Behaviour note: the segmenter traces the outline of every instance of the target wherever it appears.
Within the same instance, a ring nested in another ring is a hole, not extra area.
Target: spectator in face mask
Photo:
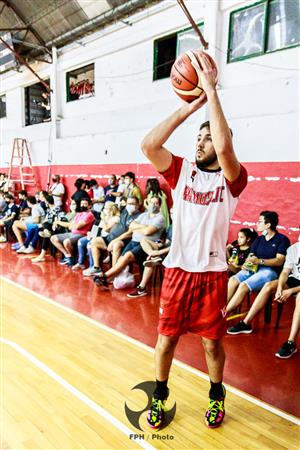
[[[89,183],[89,186],[91,190],[92,206],[92,211],[98,221],[99,217],[100,219],[100,214],[103,209],[105,201],[105,197],[104,188],[98,184],[98,183],[95,179],[91,179]]]
[[[85,199],[90,200],[90,197],[88,193],[84,190],[85,186],[85,180],[81,178],[79,178],[75,181],[74,186],[76,187],[76,191],[71,197],[72,200],[75,200],[78,209],[80,208],[80,204],[82,199]]]
[[[138,210],[139,205],[137,197],[129,197],[127,200],[127,204],[120,217],[120,220],[118,224],[114,226],[110,233],[107,236],[97,237],[91,240],[91,246],[92,254],[94,262],[94,266],[82,272],[84,276],[90,276],[100,274],[100,264],[101,252],[112,252],[112,264],[114,265],[118,259],[124,246],[125,246],[130,242],[132,233],[129,229],[130,224],[141,214]]]
[[[52,244],[62,252],[63,257],[60,263],[62,265],[73,266],[75,263],[73,257],[73,248],[81,237],[86,236],[88,231],[90,231],[95,220],[94,216],[90,210],[91,206],[91,199],[82,199],[80,203],[80,212],[77,213],[73,221],[67,224],[67,228],[69,232],[52,236],[51,239]]]
[[[130,196],[134,196],[138,198],[139,202],[139,206],[141,206],[143,202],[141,191],[139,187],[135,182],[135,174],[132,172],[127,172],[125,175],[125,183],[126,187],[124,192],[124,196],[127,198]]]
[[[63,197],[65,193],[65,189],[64,185],[60,182],[60,175],[56,174],[52,176],[52,180],[53,184],[51,185],[49,190],[49,194],[53,196],[54,200],[54,203],[55,207],[59,207],[61,210],[63,203]]]
[[[110,201],[115,202],[116,198],[116,196],[114,195],[117,191],[118,190],[118,186],[117,182],[116,175],[111,175],[109,179],[109,184],[104,188],[105,196],[105,202]]]

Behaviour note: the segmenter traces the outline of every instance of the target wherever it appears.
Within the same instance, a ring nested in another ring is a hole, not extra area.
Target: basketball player
[[[158,338],[155,351],[156,373],[156,386],[147,420],[150,427],[158,429],[163,425],[165,404],[169,391],[167,386],[170,369],[175,349],[180,336],[185,333],[190,332],[201,336],[211,385],[209,393],[209,404],[205,416],[206,425],[210,428],[215,428],[222,423],[225,413],[224,405],[225,389],[222,384],[225,356],[222,344],[222,338],[226,331],[226,324],[222,312],[226,304],[227,285],[226,243],[230,219],[238,202],[238,197],[247,184],[247,172],[239,162],[234,152],[231,133],[223,113],[216,89],[216,81],[212,66],[205,54],[201,54],[201,82],[205,92],[196,100],[191,103],[185,103],[169,117],[154,128],[144,139],[142,143],[143,152],[153,165],[165,178],[172,189],[173,201],[173,238],[170,251],[164,262],[166,269],[161,293],[159,313]],[[196,146],[195,164],[174,155],[164,147],[166,141],[180,124],[207,102],[211,120],[201,125]]]

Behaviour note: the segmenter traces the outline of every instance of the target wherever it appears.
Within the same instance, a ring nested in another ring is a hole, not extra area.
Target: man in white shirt
[[[62,207],[63,201],[63,197],[65,193],[65,189],[64,185],[60,182],[60,176],[57,174],[52,176],[52,179],[53,183],[50,187],[49,192],[53,197],[54,199],[54,203],[55,207],[63,208]]]
[[[227,279],[226,244],[230,220],[238,201],[238,197],[247,184],[247,172],[239,162],[234,152],[231,133],[223,113],[216,89],[216,80],[213,66],[205,53],[200,53],[199,74],[204,91],[197,100],[190,103],[184,103],[179,109],[153,129],[142,141],[142,150],[157,171],[163,175],[171,187],[173,199],[173,235],[170,251],[164,262],[166,269],[161,293],[159,314],[158,339],[155,352],[156,370],[156,385],[147,419],[149,427],[157,429],[163,427],[165,406],[169,391],[167,385],[174,352],[181,334],[191,332],[202,337],[211,385],[209,393],[209,405],[205,415],[206,424],[210,428],[218,427],[222,423],[225,413],[225,389],[222,383],[225,358],[222,342],[222,338],[226,331],[226,324],[222,312],[227,300]],[[211,120],[201,125],[196,147],[195,164],[174,155],[163,146],[173,132],[193,113],[207,102]]]
[[[29,217],[25,217],[20,220],[15,221],[12,228],[18,242],[12,245],[12,249],[18,251],[22,247],[24,242],[22,234],[24,233],[31,224],[37,224],[41,223],[44,216],[45,216],[45,212],[41,206],[37,202],[36,198],[33,196],[29,196],[27,199],[28,206],[31,208],[31,214]]]

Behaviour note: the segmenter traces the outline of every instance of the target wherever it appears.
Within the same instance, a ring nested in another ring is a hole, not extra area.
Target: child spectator
[[[89,186],[91,190],[92,205],[92,211],[95,216],[96,219],[100,219],[100,214],[104,207],[105,199],[105,197],[104,188],[98,184],[98,183],[95,179],[93,179],[89,181]]]
[[[135,182],[135,174],[132,172],[127,172],[125,175],[125,183],[126,187],[124,192],[124,196],[127,198],[130,196],[134,196],[138,198],[139,200],[139,205],[141,206],[143,202],[141,191],[139,187]]]
[[[248,228],[242,228],[238,233],[237,240],[227,245],[227,249],[228,275],[230,276],[240,271],[250,253],[250,248],[252,243],[257,236],[257,232]]]
[[[7,205],[7,209],[4,216],[0,221],[0,242],[3,243],[7,241],[6,237],[4,233],[4,230],[8,231],[7,230],[12,227],[13,222],[18,218],[19,212],[19,207],[15,204],[15,200],[13,195],[7,194],[5,196],[5,201]]]

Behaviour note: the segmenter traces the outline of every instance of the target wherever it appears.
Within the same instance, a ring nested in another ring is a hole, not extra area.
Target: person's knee
[[[206,339],[202,338],[202,344],[204,348],[206,354],[210,355],[208,356],[216,357],[223,351],[222,342],[218,340],[216,340]]]
[[[263,289],[264,293],[271,295],[275,290],[277,285],[277,282],[275,285],[273,281],[269,281],[271,282],[266,282],[264,286],[263,285]]]
[[[158,340],[156,346],[156,351],[160,353],[161,354],[167,354],[174,350],[178,341],[178,337],[166,336],[159,335]]]
[[[249,288],[247,284],[243,282],[240,283],[238,288],[241,293],[245,293],[245,294],[249,292]]]
[[[51,243],[54,245],[56,245],[58,242],[58,238],[56,237],[58,236],[52,235],[50,239]]]

